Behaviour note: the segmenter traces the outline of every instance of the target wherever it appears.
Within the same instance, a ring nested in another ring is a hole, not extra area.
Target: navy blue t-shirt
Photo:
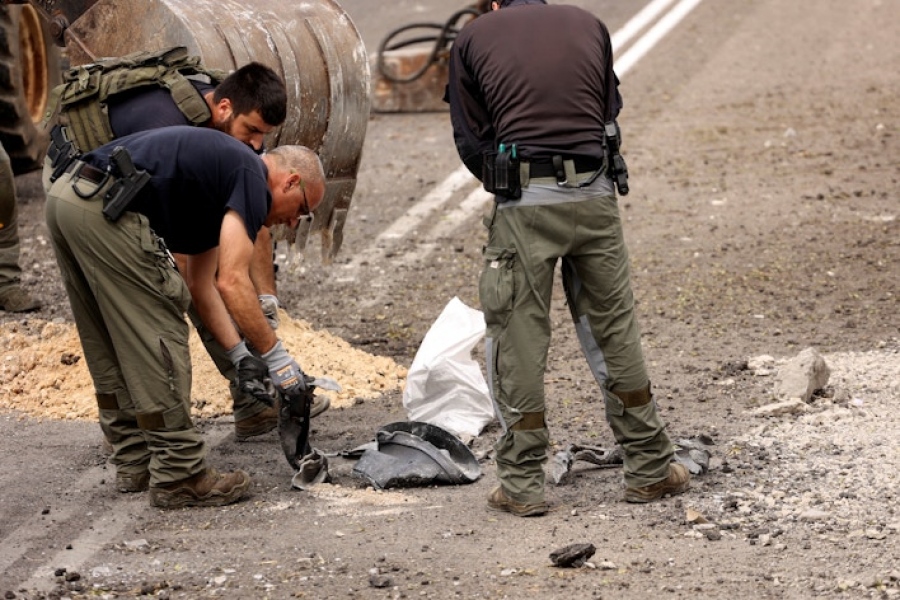
[[[161,87],[143,86],[143,87],[114,95],[108,101],[108,112],[111,126],[116,138],[137,132],[161,127],[192,124],[176,105],[169,90]],[[215,89],[212,84],[195,81],[190,81],[201,96]]]
[[[249,240],[254,241],[267,216],[272,200],[267,183],[267,170],[261,158],[248,146],[228,135],[213,129],[187,126],[173,126],[136,133],[115,140],[84,155],[82,160],[100,169],[106,170],[110,155],[117,145],[127,149],[137,169],[146,170],[152,177],[129,209],[146,215],[153,230],[161,237],[172,252],[186,254],[198,254],[218,246],[220,230],[224,215],[228,209],[233,209],[243,218]]]

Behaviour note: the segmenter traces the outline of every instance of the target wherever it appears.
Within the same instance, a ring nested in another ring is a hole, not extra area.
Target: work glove
[[[265,361],[253,355],[249,355],[241,360],[237,366],[237,386],[243,392],[250,395],[257,400],[269,406],[275,406],[275,393],[268,375],[268,368]]]
[[[270,406],[275,406],[275,393],[270,380],[268,378],[268,366],[264,360],[253,355],[244,340],[226,352],[236,369],[237,377],[236,385],[241,391]]]
[[[274,330],[278,328],[279,324],[279,320],[278,311],[280,304],[276,296],[267,294],[257,296],[263,313],[272,329]]]
[[[288,395],[297,395],[307,390],[306,378],[298,363],[288,354],[279,339],[271,350],[261,356],[269,370],[270,377],[274,385]]]

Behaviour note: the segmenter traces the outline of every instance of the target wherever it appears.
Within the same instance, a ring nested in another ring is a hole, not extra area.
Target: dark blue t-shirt
[[[114,95],[108,101],[108,111],[111,127],[116,137],[120,137],[141,131],[175,125],[193,125],[175,103],[169,90],[161,87],[143,86],[143,87]],[[190,81],[201,96],[215,89],[212,84]]]
[[[229,208],[236,211],[244,221],[248,237],[254,241],[267,216],[272,201],[267,182],[267,170],[262,160],[251,148],[225,133],[204,127],[174,126],[136,133],[113,141],[84,155],[82,160],[105,171],[111,154],[116,145],[127,149],[137,169],[146,170],[152,177],[129,209],[146,215],[153,230],[161,237],[172,252],[186,254],[198,254],[218,246],[220,230],[224,215]]]

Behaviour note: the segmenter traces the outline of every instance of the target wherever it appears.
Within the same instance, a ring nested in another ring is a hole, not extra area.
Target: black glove
[[[269,370],[265,361],[253,355],[248,355],[239,361],[237,365],[237,386],[243,392],[252,395],[255,399],[271,406],[275,406],[275,395],[268,378]]]

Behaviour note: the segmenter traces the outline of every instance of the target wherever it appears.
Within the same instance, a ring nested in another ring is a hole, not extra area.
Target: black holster
[[[485,190],[497,196],[499,202],[510,200],[520,199],[522,194],[520,171],[520,160],[512,155],[512,151],[507,150],[498,152],[490,152],[483,155],[482,182]]]

